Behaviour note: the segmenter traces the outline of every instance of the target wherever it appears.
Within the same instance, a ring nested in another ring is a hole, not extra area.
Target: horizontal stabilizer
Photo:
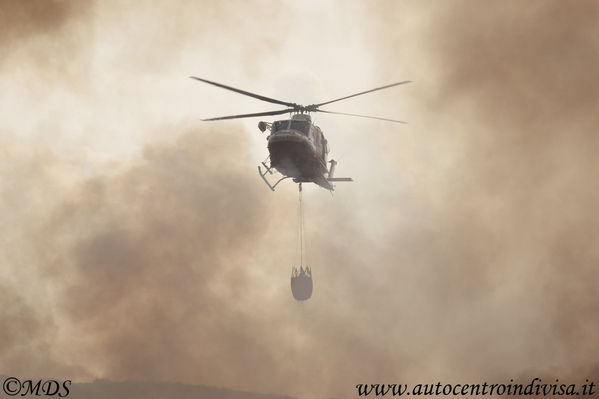
[[[352,182],[353,180],[352,178],[346,177],[335,177],[331,178],[326,179],[331,182]]]

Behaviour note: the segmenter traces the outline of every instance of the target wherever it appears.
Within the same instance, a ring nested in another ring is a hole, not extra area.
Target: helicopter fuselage
[[[319,128],[311,123],[309,115],[297,114],[290,120],[277,121],[272,124],[271,133],[268,138],[268,149],[270,156],[270,166],[277,169],[282,174],[298,181],[318,182],[324,180],[326,188],[328,188],[325,176],[327,172],[326,158],[328,152],[326,139]]]
[[[268,143],[268,149],[270,154],[271,166],[275,168],[284,175],[298,179],[309,179],[317,174],[323,174],[326,170],[321,157],[317,155],[313,144],[307,138],[296,132],[290,132],[288,133],[280,133],[271,137]]]

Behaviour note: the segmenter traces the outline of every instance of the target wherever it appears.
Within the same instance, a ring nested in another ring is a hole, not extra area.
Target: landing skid
[[[258,171],[260,176],[264,181],[269,188],[273,191],[275,191],[275,187],[282,181],[286,179],[290,178],[290,176],[285,176],[281,178],[273,184],[270,183],[266,177],[267,174],[273,175],[272,167],[267,166],[264,162],[260,163],[267,169],[263,172],[261,167],[259,165],[258,167]]]
[[[284,180],[292,178],[294,183],[300,183],[300,192],[301,190],[301,183],[314,183],[330,191],[334,191],[334,186],[330,183],[335,182],[350,182],[354,179],[342,177],[343,178],[334,177],[335,166],[337,162],[333,160],[329,161],[331,163],[331,167],[328,172],[328,178],[321,175],[309,180],[301,178],[293,178],[290,176],[285,176],[276,181],[274,184],[271,184],[267,178],[267,174],[273,175],[274,173],[272,167],[267,165],[266,162],[269,158],[268,158],[260,164],[265,168],[264,172],[259,164],[258,171],[260,176],[268,187],[274,192],[277,185]]]

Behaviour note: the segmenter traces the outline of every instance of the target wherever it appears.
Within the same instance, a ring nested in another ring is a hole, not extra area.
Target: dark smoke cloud
[[[0,351],[2,359],[0,366],[3,371],[24,375],[39,376],[74,372],[57,351],[57,340],[60,328],[52,309],[51,288],[45,278],[43,263],[52,269],[54,257],[48,244],[52,242],[40,232],[39,222],[48,218],[48,212],[60,202],[61,194],[53,194],[72,184],[70,177],[76,162],[70,163],[68,159],[60,159],[53,153],[35,145],[25,146],[15,141],[2,138],[0,144],[4,168],[0,169],[1,186],[0,209],[3,216],[2,245],[0,249],[0,263],[2,267],[2,284],[0,300],[0,318],[3,326],[0,341]],[[86,377],[85,368],[79,374]]]
[[[474,111],[478,129],[468,135],[467,159],[461,169],[478,166],[476,173],[466,173],[467,178],[455,186],[454,199],[471,192],[480,197],[499,198],[506,210],[494,216],[508,222],[508,233],[516,236],[527,251],[537,252],[536,268],[545,286],[543,296],[549,303],[554,326],[553,345],[571,348],[582,363],[594,360],[584,355],[592,338],[588,331],[597,327],[598,321],[590,309],[596,307],[597,299],[589,283],[597,278],[594,266],[599,260],[599,253],[593,248],[592,239],[599,226],[599,219],[594,216],[593,205],[599,198],[599,188],[593,181],[593,174],[599,167],[592,150],[598,141],[593,129],[599,120],[596,113],[592,112],[599,102],[599,85],[593,77],[593,65],[599,62],[598,40],[591,32],[599,11],[595,2],[582,2],[573,8],[557,1],[525,7],[517,16],[504,4],[488,14],[475,15],[449,10],[444,14],[447,24],[440,25],[445,32],[448,25],[453,34],[433,48],[448,67],[442,77],[441,95],[435,100],[447,104],[454,98],[463,99]]]
[[[476,326],[477,331],[465,331],[455,344],[461,347],[467,339],[471,350],[482,355],[479,371],[467,366],[455,369],[457,373],[472,374],[480,373],[505,375],[520,367],[529,372],[544,372],[548,365],[564,375],[573,376],[572,370],[587,370],[596,363],[597,346],[593,334],[599,323],[595,313],[598,299],[593,290],[599,254],[593,243],[599,224],[593,205],[599,200],[599,186],[592,181],[599,165],[594,155],[597,139],[594,129],[598,122],[599,85],[594,77],[593,65],[599,62],[598,39],[592,34],[599,10],[595,2],[579,2],[575,7],[561,2],[544,2],[520,7],[514,2],[485,5],[484,12],[476,2],[465,1],[450,4],[438,3],[434,10],[416,10],[425,40],[419,43],[422,59],[414,61],[426,65],[417,83],[427,91],[413,110],[424,115],[421,123],[423,138],[413,150],[424,160],[432,160],[427,168],[444,172],[443,182],[422,180],[418,189],[429,197],[432,214],[429,225],[436,233],[427,234],[429,249],[415,257],[444,265],[432,279],[431,295],[451,306],[473,307],[473,302],[504,295],[496,307],[487,306],[487,311],[495,313],[481,319],[475,312],[463,321],[473,329],[476,321],[495,322],[493,327]],[[395,64],[409,64],[411,53],[398,51],[409,47],[408,39],[390,29],[384,32],[390,41],[379,40],[381,51],[397,54]],[[398,5],[379,2],[381,18],[389,23],[407,18]],[[536,321],[519,333],[501,321],[502,313],[508,323],[525,323],[523,319]],[[517,359],[516,347],[529,353],[528,366]],[[393,75],[393,63],[379,66],[385,75]],[[456,360],[460,358],[457,352],[445,347],[443,353]],[[437,151],[432,158],[425,146],[451,151]],[[502,349],[507,356],[491,354]],[[478,341],[477,337],[482,331],[486,339]],[[414,243],[422,251],[422,243]]]
[[[163,141],[145,145],[142,156],[119,169],[82,176],[83,161],[36,147],[25,149],[6,139],[3,154],[12,167],[3,171],[2,211],[17,229],[6,229],[3,257],[20,289],[8,289],[2,321],[30,332],[21,338],[8,329],[0,372],[27,371],[38,354],[48,361],[37,368],[76,378],[144,379],[187,382],[293,395],[350,397],[356,383],[485,380],[554,374],[562,380],[596,372],[597,296],[593,293],[599,255],[593,243],[599,225],[594,208],[599,196],[592,172],[599,169],[594,155],[597,91],[590,67],[599,61],[594,30],[595,4],[547,2],[531,5],[505,2],[478,9],[474,2],[438,3],[429,8],[380,2],[365,16],[368,48],[379,53],[381,81],[395,81],[398,67],[413,72],[414,85],[406,90],[409,127],[402,135],[368,134],[368,141],[356,140],[365,155],[354,188],[330,195],[306,188],[308,259],[315,273],[315,296],[303,305],[293,302],[288,288],[295,236],[295,190],[282,189],[272,196],[253,170],[252,141],[239,124],[181,127],[167,120],[160,126],[140,124],[140,129],[160,130]],[[264,13],[272,23],[281,13],[268,7],[232,9],[206,8],[204,15],[221,16],[197,30],[183,7],[163,26],[164,39],[135,54],[137,40],[129,41],[115,54],[128,55],[119,66],[130,72],[147,63],[146,72],[152,76],[166,68],[170,57],[181,57],[195,32],[202,44],[228,42],[224,26],[231,27],[234,39],[245,39],[243,49],[224,46],[211,53],[214,59],[247,60],[250,75],[263,70],[253,55],[274,56],[283,41],[274,27],[265,47],[232,25],[248,27]],[[356,24],[356,10],[339,9],[338,16]],[[146,23],[168,8],[158,7],[139,17]],[[105,11],[105,21],[119,20],[119,10]]]
[[[55,32],[65,25],[69,20],[81,7],[84,2],[79,2],[75,3],[58,0],[52,0],[46,1],[42,0],[20,1],[2,0],[0,3],[0,42],[6,45],[11,42],[34,35],[42,35],[51,34]]]
[[[57,117],[56,110],[51,111],[49,116],[45,117],[48,108],[68,110],[76,115],[75,107],[59,104],[57,97],[63,98],[64,94],[84,93],[89,96],[90,83],[93,82],[92,67],[94,34],[93,15],[96,2],[92,0],[73,2],[59,0],[39,1],[18,1],[2,0],[0,4],[0,56],[0,86],[5,96],[1,97],[3,113],[2,124],[0,130],[3,135],[18,135],[29,134],[23,126],[26,122],[41,119],[44,126],[36,126],[36,131],[53,132],[42,136],[50,142],[50,137],[63,133],[59,127],[65,120]]]
[[[44,317],[37,312],[35,308],[28,304],[22,296],[12,288],[4,285],[2,287],[2,303],[0,317],[3,322],[3,328],[0,337],[2,344],[0,351],[2,358],[9,362],[22,359],[24,350],[31,356],[38,355],[43,358],[45,363],[49,360],[48,352],[45,347],[46,342],[42,340],[46,334],[45,327],[54,327],[44,325]],[[17,370],[32,372],[26,368],[34,366],[32,363],[17,366]]]
[[[327,241],[316,232],[313,263],[327,266],[318,269],[316,305],[294,303],[289,292],[289,272],[294,258],[287,255],[294,241],[294,226],[289,227],[290,213],[284,204],[294,197],[273,196],[251,172],[249,156],[243,155],[249,141],[247,135],[218,129],[194,128],[174,141],[150,146],[144,150],[143,159],[117,176],[96,178],[71,191],[45,226],[43,235],[52,237],[50,248],[63,247],[65,252],[55,254],[62,269],[54,279],[60,288],[59,308],[72,336],[79,337],[71,350],[100,377],[115,379],[166,380],[208,384],[267,392],[295,392],[312,394],[335,389],[357,368],[363,358],[367,372],[375,376],[387,349],[371,342],[368,312],[351,310],[357,305],[351,287],[369,265],[365,259],[351,259],[350,242]],[[318,227],[327,236],[345,221],[352,234],[367,245],[369,240],[362,235],[347,210],[339,209],[326,224],[333,222],[331,227]],[[325,210],[315,205],[315,214]],[[257,258],[264,262],[257,270]]]
[[[183,375],[189,363],[184,359],[194,352],[185,345],[203,346],[210,341],[203,334],[213,338],[213,334],[196,328],[199,322],[206,330],[215,329],[229,318],[222,306],[222,295],[231,294],[242,298],[247,288],[247,277],[241,254],[251,256],[253,243],[263,235],[262,215],[266,212],[266,205],[259,197],[245,168],[241,168],[244,140],[218,131],[196,131],[163,148],[158,146],[145,151],[143,162],[114,179],[101,179],[87,183],[76,196],[77,200],[64,205],[54,223],[63,234],[72,234],[73,225],[85,229],[76,232],[70,257],[78,283],[67,289],[64,305],[75,322],[82,325],[98,339],[99,347],[112,376],[157,377],[151,370],[164,368],[166,358],[183,356],[180,369],[171,364],[173,375]],[[227,277],[225,287],[218,287],[218,276]],[[236,155],[232,158],[225,158],[228,151]],[[230,264],[234,258],[242,264]]]

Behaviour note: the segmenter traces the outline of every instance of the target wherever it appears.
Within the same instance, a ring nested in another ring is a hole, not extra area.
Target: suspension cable
[[[300,262],[300,267],[303,267],[304,243],[304,215],[302,197],[302,185],[303,184],[299,183],[299,189],[298,212],[298,220],[299,240]]]

